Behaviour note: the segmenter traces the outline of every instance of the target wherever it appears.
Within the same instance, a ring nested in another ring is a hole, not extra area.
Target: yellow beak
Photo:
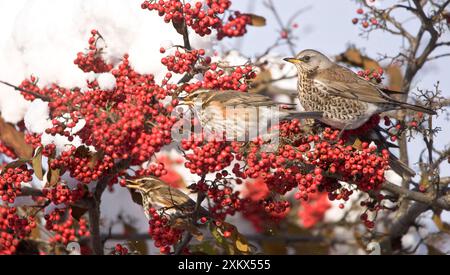
[[[127,180],[127,184],[126,187],[130,189],[138,189],[140,188],[140,184],[133,182],[134,181]]]
[[[284,61],[295,64],[301,63],[302,61],[300,59],[294,58],[285,58]]]

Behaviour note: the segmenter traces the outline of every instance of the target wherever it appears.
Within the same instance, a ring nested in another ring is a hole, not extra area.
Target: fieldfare
[[[388,111],[403,109],[408,109],[429,114],[436,114],[436,112],[422,106],[414,105],[394,99],[390,95],[396,92],[382,89],[360,77],[352,71],[335,63],[318,51],[312,50],[304,50],[293,58],[286,58],[285,61],[295,64],[298,71],[298,93],[301,104],[306,111],[317,111],[325,113],[320,121],[334,128],[345,130],[357,129],[370,119],[373,115]]]

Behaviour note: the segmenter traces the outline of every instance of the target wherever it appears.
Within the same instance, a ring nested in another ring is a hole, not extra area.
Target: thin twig
[[[0,80],[0,83],[10,87],[16,90],[33,96],[47,102],[51,102],[51,98],[47,96],[40,94],[36,93],[32,91],[27,90],[14,85],[7,82],[3,81]]]

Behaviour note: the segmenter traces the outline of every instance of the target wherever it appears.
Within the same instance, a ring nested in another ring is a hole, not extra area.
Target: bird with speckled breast
[[[180,217],[193,215],[197,208],[197,203],[186,194],[180,190],[169,185],[158,178],[150,176],[148,177],[144,177],[131,180],[128,180],[126,185],[129,190],[138,192],[140,194],[143,208],[145,214],[148,219],[151,219],[150,208],[163,209],[165,213],[173,217]],[[211,214],[204,208],[199,205],[198,210],[199,217],[207,217]]]
[[[295,57],[283,59],[295,65],[298,72],[298,97],[303,108],[307,111],[316,111],[323,112],[323,117],[318,120],[334,128],[345,130],[357,129],[365,123],[374,115],[389,111],[403,109],[408,109],[433,115],[437,113],[433,110],[420,106],[411,104],[394,99],[391,95],[398,92],[391,91],[380,88],[374,84],[362,78],[352,71],[335,63],[323,54],[315,50],[308,49],[301,52]]]

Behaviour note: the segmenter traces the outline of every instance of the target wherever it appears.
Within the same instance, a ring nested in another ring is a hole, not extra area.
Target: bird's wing
[[[346,98],[359,100],[371,103],[387,103],[393,100],[385,93],[373,84],[361,78],[352,71],[338,65],[336,65],[330,68],[318,71],[314,78],[314,82],[328,92],[334,95]]]
[[[190,210],[192,211],[196,204],[188,195],[178,189],[167,186],[167,188],[165,188],[160,192],[165,193],[164,195],[159,197],[160,203],[164,205],[172,205],[176,207],[185,208],[186,210]]]
[[[296,104],[284,103],[279,103],[275,102],[269,97],[260,94],[235,91],[228,91],[214,92],[214,95],[211,100],[215,100],[221,102],[230,107],[239,106],[252,106],[256,107],[261,106],[280,106],[284,105],[288,106]]]

